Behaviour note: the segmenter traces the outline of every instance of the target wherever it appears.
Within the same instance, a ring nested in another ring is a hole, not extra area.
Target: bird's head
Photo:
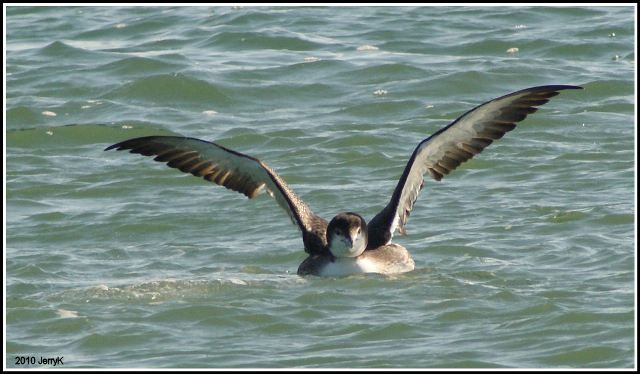
[[[327,228],[326,236],[329,249],[334,257],[357,257],[363,253],[367,246],[367,227],[364,218],[357,214],[350,212],[337,214],[330,222]]]

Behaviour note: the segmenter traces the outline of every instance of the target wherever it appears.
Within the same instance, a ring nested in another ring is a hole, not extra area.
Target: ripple
[[[208,103],[207,105],[227,106],[233,101],[226,93],[226,89],[224,87],[181,74],[162,74],[158,75],[137,79],[102,96],[101,98],[122,100],[129,99],[138,101],[167,104],[174,104],[177,102],[189,103],[194,101]]]
[[[271,49],[280,50],[311,51],[319,49],[324,45],[313,42],[299,36],[283,35],[279,35],[268,32],[263,33],[243,32],[221,32],[212,36],[199,47],[203,48],[224,49],[233,51],[244,50],[250,50]]]
[[[634,150],[635,68],[633,7],[563,7],[460,7],[7,7],[6,46],[7,351],[14,355],[64,356],[67,367],[128,367],[313,368],[518,367],[625,368],[634,366]],[[252,200],[126,152],[103,152],[107,145],[136,136],[181,134],[211,140],[265,160],[283,176],[316,213],[326,218],[347,208],[372,218],[386,203],[415,144],[476,105],[526,86],[574,82],[586,89],[563,93],[526,119],[520,127],[438,183],[428,179],[409,221],[408,235],[393,238],[412,252],[418,269],[401,277],[359,276],[334,279],[296,276],[295,269],[305,257],[299,232],[273,200],[265,196]]]
[[[176,64],[165,62],[154,58],[136,57],[129,57],[102,65],[96,68],[96,71],[103,72],[108,72],[119,75],[137,75],[141,74],[148,75],[158,75],[177,70],[180,66]]]
[[[40,49],[38,52],[39,55],[49,57],[53,57],[57,58],[62,57],[66,59],[71,58],[76,58],[85,56],[90,52],[85,49],[73,47],[63,42],[59,41],[55,41]]]

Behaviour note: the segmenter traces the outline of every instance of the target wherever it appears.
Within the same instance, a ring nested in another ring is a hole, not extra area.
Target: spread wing
[[[168,166],[204,179],[245,195],[249,198],[254,198],[260,193],[266,190],[287,213],[293,222],[298,225],[302,233],[306,251],[312,254],[326,252],[326,232],[327,222],[313,213],[309,207],[297,196],[276,172],[260,160],[213,143],[193,138],[169,136],[149,136],[131,139],[109,146],[105,150],[126,150],[146,156],[155,156],[154,161],[166,162]]]
[[[547,103],[551,97],[558,95],[560,90],[569,89],[581,89],[581,87],[565,85],[552,85],[528,88],[489,101],[474,108],[418,144],[406,166],[388,205],[373,218],[369,224],[369,247],[371,248],[388,243],[396,229],[402,234],[406,233],[404,227],[424,182],[423,177],[426,172],[434,179],[438,181],[455,169],[462,163],[470,159],[496,140],[501,138],[505,133],[514,129],[517,122],[524,120],[528,115],[537,111],[536,107]]]

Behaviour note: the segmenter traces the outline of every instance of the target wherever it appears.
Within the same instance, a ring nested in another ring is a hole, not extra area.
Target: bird
[[[288,215],[301,232],[306,257],[298,267],[297,274],[301,276],[310,275],[332,277],[374,273],[388,275],[405,273],[415,270],[415,262],[408,250],[391,241],[395,232],[406,235],[405,227],[420,191],[424,188],[425,175],[438,182],[460,165],[480,153],[494,141],[501,138],[521,121],[563,90],[583,88],[575,85],[544,85],[519,90],[480,104],[418,143],[410,157],[388,203],[368,222],[359,214],[351,211],[341,212],[328,221],[314,213],[310,208],[272,168],[259,159],[212,142],[190,137],[172,136],[149,136],[133,138],[108,146],[105,150],[127,150],[131,153],[147,156],[155,156],[154,160],[242,194],[251,199],[266,191]]]

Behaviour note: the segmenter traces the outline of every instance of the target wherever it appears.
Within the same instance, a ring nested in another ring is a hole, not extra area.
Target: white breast
[[[329,263],[321,269],[320,276],[330,276],[328,277],[336,276],[336,277],[356,274],[371,273],[378,273],[382,272],[374,262],[367,258],[338,257],[340,258],[335,258],[335,261]]]

